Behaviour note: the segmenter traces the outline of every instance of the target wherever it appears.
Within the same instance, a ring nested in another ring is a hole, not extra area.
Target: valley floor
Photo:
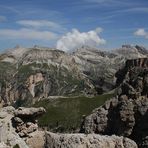
[[[42,116],[39,119],[39,126],[43,128],[45,128],[50,131],[57,132],[78,132],[80,129],[80,125],[82,121],[83,117],[89,115],[92,111],[94,109],[97,107],[102,105],[107,100],[113,96],[113,92],[112,94],[107,94],[101,95],[94,97],[90,98],[82,96],[80,97],[71,97],[48,99],[43,100],[36,103],[35,103],[34,107],[43,107],[46,109],[46,113]]]

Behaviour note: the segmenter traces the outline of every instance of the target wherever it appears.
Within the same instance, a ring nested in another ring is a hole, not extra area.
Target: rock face
[[[20,137],[25,137],[29,136],[30,133],[34,133],[33,132],[38,130],[38,126],[36,121],[35,119],[39,116],[40,116],[45,113],[45,109],[41,107],[42,108],[27,108],[21,107],[16,110],[14,112],[15,117],[13,118],[12,119],[13,126],[16,128],[16,132],[18,133]]]
[[[44,141],[45,143],[44,134],[45,136],[44,132],[38,130],[38,126],[37,124],[36,117],[40,115],[46,111],[42,108],[20,108],[16,110],[13,107],[9,106],[7,107],[5,107],[0,110],[0,147],[5,148],[9,147],[7,148],[13,147],[17,145],[21,148],[40,148],[44,147]]]
[[[148,119],[148,59],[146,58],[144,59],[130,60],[126,62],[126,63],[125,67],[118,72],[117,71],[116,77],[117,75],[117,84],[119,87],[117,93],[117,97],[112,99],[108,101],[102,106],[94,110],[92,114],[86,117],[83,123],[82,124],[82,132],[89,133],[105,134],[110,135],[114,134],[116,135],[128,137],[134,140],[141,148],[146,147],[148,147],[148,143],[147,139],[148,133],[148,123],[147,125]]]
[[[45,113],[46,112],[44,108],[43,107],[37,108],[32,108],[34,107],[30,108],[20,107],[16,110],[15,111],[14,113],[16,117],[25,118],[34,118],[32,119],[36,118],[36,117],[41,115]]]
[[[0,115],[2,112],[3,116],[5,112],[5,117],[4,115],[1,119],[0,117],[0,141],[2,144],[3,145],[9,148],[15,146],[17,143],[20,147],[21,148],[29,148],[23,139],[19,137],[19,135],[15,132],[15,128],[13,128],[11,120],[14,116],[13,113],[15,109],[12,107],[6,107],[2,109],[1,108]],[[1,147],[4,148],[6,147]]]
[[[26,141],[27,145],[31,148],[45,148],[45,140],[46,142],[45,132],[43,131],[38,131],[31,133],[29,138],[26,139]]]
[[[129,46],[124,45],[121,49],[114,50],[111,52],[103,51],[96,49],[88,47],[83,47],[78,49],[72,53],[66,53],[62,51],[55,49],[37,47],[29,48],[25,48],[17,47],[2,54],[0,54],[0,100],[3,105],[7,105],[14,104],[17,106],[24,106],[35,102],[43,98],[47,98],[50,96],[81,95],[91,95],[101,94],[110,90],[114,88],[115,82],[114,76],[117,70],[125,64],[126,59],[141,58],[147,57],[148,52],[145,48],[138,46]]]
[[[34,75],[30,75],[28,79],[27,80],[27,85],[29,86],[27,86],[32,96],[35,97],[35,87],[37,84],[38,83],[45,81],[44,80],[43,74],[41,73],[37,73]]]
[[[38,128],[37,122],[36,122],[35,118],[45,112],[46,111],[42,108],[20,108],[16,110],[13,107],[9,106],[5,107],[0,110],[0,147],[3,148],[11,148],[15,147],[26,148],[89,148],[87,147],[95,148],[99,147],[104,148],[108,147],[111,148],[137,148],[137,146],[135,142],[127,138],[115,136],[104,136],[92,134],[87,135],[78,133],[76,134],[56,134],[45,131],[40,131]]]
[[[83,135],[85,134],[56,134],[48,132],[46,132],[46,144],[45,144],[47,148],[137,148],[137,147],[136,143],[131,140],[127,138],[115,136],[104,136],[93,134]]]

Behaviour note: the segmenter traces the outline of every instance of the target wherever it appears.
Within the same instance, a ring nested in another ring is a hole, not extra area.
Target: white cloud
[[[26,27],[33,27],[38,28],[43,27],[56,28],[60,28],[62,27],[58,24],[54,22],[46,20],[20,20],[16,22],[16,23]]]
[[[0,29],[0,38],[10,39],[14,40],[13,39],[33,40],[50,41],[54,41],[54,42],[59,38],[59,34],[64,31],[64,29],[61,25],[51,21],[45,20],[19,20],[15,22],[22,26],[24,26],[18,29],[11,29],[3,28],[5,29]],[[0,18],[1,20],[1,16]]]
[[[148,39],[148,32],[145,31],[145,29],[141,28],[134,32],[134,35],[139,36],[141,36]]]
[[[84,0],[82,1],[89,3],[94,4],[96,5],[88,5],[88,9],[90,6],[90,8],[95,7],[99,7],[103,5],[108,7],[115,6],[122,6],[120,5],[125,6],[133,6],[133,3],[131,3],[128,1],[114,0]]]
[[[2,38],[13,39],[24,39],[39,40],[50,40],[57,39],[57,34],[54,33],[49,31],[41,31],[32,29],[22,28],[17,30],[13,29],[0,29],[0,35]]]
[[[83,1],[94,3],[99,3],[112,2],[114,0],[85,0]]]
[[[60,49],[66,51],[73,50],[84,45],[93,46],[97,46],[103,44],[107,43],[106,42],[104,39],[100,38],[99,33],[102,32],[102,28],[97,28],[97,29],[86,32],[80,32],[76,29],[74,29],[70,32],[69,32],[65,35],[60,38],[57,42],[57,49]]]

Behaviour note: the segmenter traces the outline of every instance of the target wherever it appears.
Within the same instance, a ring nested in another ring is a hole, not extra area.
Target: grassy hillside
[[[81,124],[83,115],[87,115],[91,113],[93,109],[97,108],[98,107],[104,103],[105,101],[113,96],[113,94],[104,94],[106,95],[102,95],[92,98],[81,97],[73,98],[61,98],[53,100],[44,100],[39,102],[34,105],[36,107],[41,107],[41,106],[45,108],[47,112],[46,113],[46,114],[39,118],[39,125],[42,127],[46,127],[48,130],[56,132],[74,132],[79,129],[80,125]]]

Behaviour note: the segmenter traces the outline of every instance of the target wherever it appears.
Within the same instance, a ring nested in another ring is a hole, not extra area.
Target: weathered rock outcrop
[[[135,142],[127,138],[115,136],[103,136],[95,134],[87,134],[89,135],[81,134],[56,134],[48,132],[46,132],[46,144],[45,142],[46,148],[137,148],[137,146]]]
[[[118,89],[116,98],[114,98],[108,101],[103,105],[99,108],[95,109],[91,115],[87,116],[82,124],[82,132],[89,133],[105,134],[110,135],[114,134],[116,135],[128,137],[136,141],[140,148],[141,147],[148,147],[148,143],[147,139],[148,133],[148,82],[148,59],[138,59],[136,60],[131,60],[127,61],[125,67],[117,73],[117,80],[119,87]]]
[[[45,136],[44,132],[38,130],[38,126],[37,124],[36,117],[40,115],[46,111],[42,108],[20,108],[16,110],[13,107],[9,106],[7,107],[5,107],[0,110],[0,146],[3,148],[7,148],[13,147],[17,145],[21,148],[39,148],[44,147],[44,141],[45,143],[44,134]]]
[[[21,138],[20,137],[16,132],[15,129],[12,124],[11,120],[14,116],[14,110],[16,110],[12,107],[4,107],[6,108],[2,108],[0,112],[0,117],[1,115],[0,122],[0,141],[2,144],[3,145],[9,148],[15,146],[17,143],[20,147],[21,148],[29,148],[23,139]],[[2,148],[4,148],[3,146]]]
[[[13,125],[16,129],[17,134],[18,133],[20,137],[30,137],[30,135],[29,134],[34,132],[38,130],[38,127],[36,119],[37,117],[45,113],[45,109],[41,107],[39,108],[27,108],[22,107],[18,108],[18,109],[14,111],[14,116],[16,117],[12,118],[12,121]]]
[[[30,108],[20,107],[16,110],[15,111],[14,113],[16,117],[25,118],[29,118],[33,119],[36,118],[36,117],[41,115],[45,113],[46,112],[44,108],[43,107],[37,108],[32,108],[34,107]]]

